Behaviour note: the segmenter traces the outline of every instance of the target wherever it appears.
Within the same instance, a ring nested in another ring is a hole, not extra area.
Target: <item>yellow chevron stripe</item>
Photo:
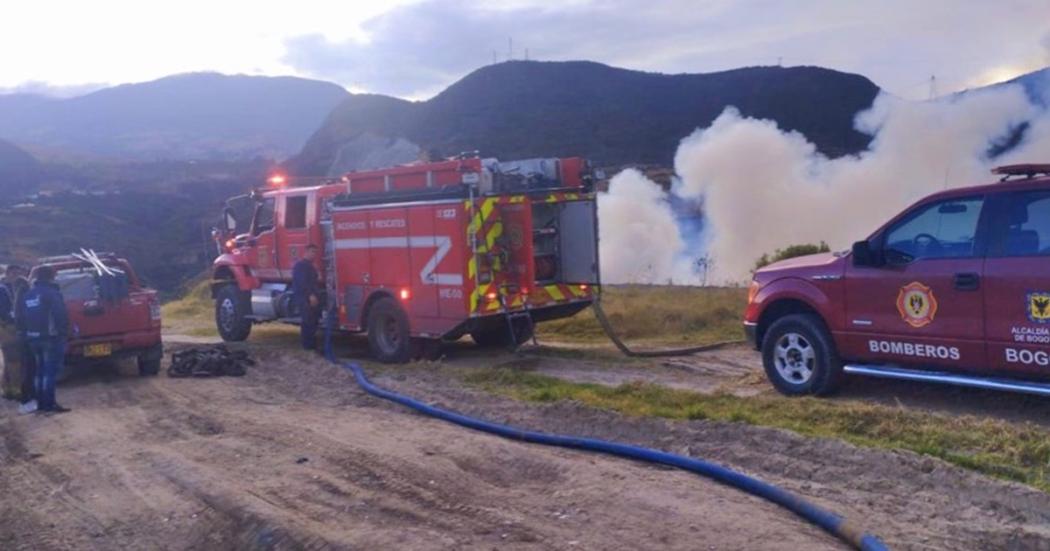
[[[585,296],[585,292],[581,289],[579,285],[568,285],[566,286],[575,297],[581,297]]]
[[[501,236],[503,231],[503,225],[501,221],[495,222],[485,238],[486,245],[490,251],[493,247],[497,238]]]
[[[477,260],[476,256],[472,255],[468,262],[468,279],[473,279],[477,272]]]
[[[560,301],[565,299],[565,296],[562,292],[557,285],[549,285],[544,287],[547,293],[554,299]]]
[[[494,210],[496,205],[497,199],[493,198],[485,199],[481,209],[482,218],[486,220],[490,217]]]

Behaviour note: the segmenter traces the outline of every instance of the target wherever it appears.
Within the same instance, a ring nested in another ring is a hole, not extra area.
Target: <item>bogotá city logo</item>
[[[938,306],[936,299],[931,289],[919,282],[913,282],[900,288],[896,303],[897,308],[903,320],[911,326],[917,328],[926,326],[934,320]]]

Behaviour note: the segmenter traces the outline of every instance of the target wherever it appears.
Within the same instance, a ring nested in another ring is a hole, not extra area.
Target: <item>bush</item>
[[[754,271],[773,263],[791,258],[813,254],[830,252],[830,248],[824,241],[820,241],[819,245],[811,244],[798,244],[789,246],[783,249],[778,249],[771,255],[766,253],[756,260]]]

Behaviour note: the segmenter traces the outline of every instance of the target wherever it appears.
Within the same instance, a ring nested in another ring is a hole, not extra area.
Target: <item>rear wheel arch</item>
[[[366,301],[364,306],[361,310],[360,325],[362,331],[367,331],[370,312],[375,303],[381,299],[386,298],[394,299],[393,294],[384,289],[380,289],[371,293]]]

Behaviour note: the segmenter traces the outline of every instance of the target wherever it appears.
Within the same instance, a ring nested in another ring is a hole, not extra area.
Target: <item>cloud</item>
[[[1050,5],[1043,0],[1012,0],[1007,8],[1003,3],[961,3],[945,0],[916,3],[909,0],[887,0],[872,6],[860,3],[820,0],[792,3],[727,0],[699,3],[692,0],[625,0],[546,2],[523,0],[499,7],[477,0],[425,0],[419,3],[398,7],[366,21],[354,38],[334,40],[322,34],[298,35],[285,40],[283,62],[300,73],[337,81],[352,88],[407,97],[426,97],[480,66],[491,63],[494,50],[501,60],[507,57],[508,39],[513,37],[515,57],[521,59],[527,47],[532,58],[546,60],[587,59],[629,68],[672,73],[715,71],[750,65],[772,65],[782,58],[786,65],[819,65],[864,74],[898,95],[924,99],[931,74],[937,74],[942,94],[963,88],[1005,63],[1020,70],[1032,70],[1042,63],[1048,40],[1018,40],[1018,36],[1040,37],[1050,31]]]
[[[108,84],[98,83],[90,83],[71,85],[58,85],[40,81],[28,81],[11,87],[0,87],[0,95],[11,94],[31,94],[63,99],[75,97],[83,95],[108,87]]]

